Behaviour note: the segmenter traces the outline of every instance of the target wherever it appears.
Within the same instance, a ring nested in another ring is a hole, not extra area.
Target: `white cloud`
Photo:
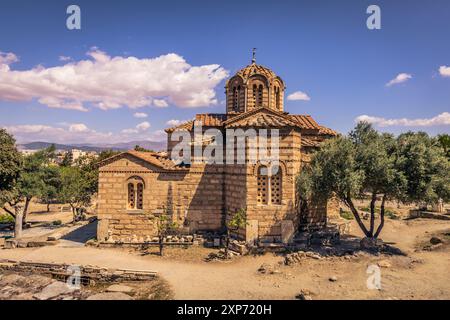
[[[439,71],[440,75],[444,77],[450,77],[450,66],[440,66]]]
[[[293,93],[289,95],[288,95],[287,99],[291,101],[296,101],[298,100],[307,101],[311,100],[309,96],[305,93],[301,91],[297,91]]]
[[[393,85],[403,83],[411,79],[412,77],[412,75],[407,73],[400,73],[393,79],[389,81],[386,85],[388,87]]]
[[[177,126],[183,122],[181,120],[177,120],[173,119],[166,122],[166,124],[170,126]]]
[[[69,56],[65,56],[61,55],[60,57],[59,55],[59,61],[68,62],[66,61],[70,61],[73,59]]]
[[[0,51],[0,69],[2,65],[6,65],[7,66],[15,62],[19,61],[18,57],[14,54],[12,53],[5,53]]]
[[[56,127],[44,125],[24,125],[6,126],[5,129],[10,133],[14,135],[18,142],[45,141],[59,143],[86,143],[102,141],[108,141],[112,138],[112,133],[106,133],[98,132],[89,128],[83,124],[71,124],[68,128],[62,127]]]
[[[124,129],[120,132],[127,135],[136,134],[142,132],[147,131],[151,126],[149,122],[145,121],[137,125],[133,128]]]
[[[5,126],[4,128],[16,138],[19,143],[35,141],[42,141],[67,144],[90,143],[103,143],[126,142],[134,140],[143,140],[162,141],[166,139],[165,131],[157,130],[153,132],[149,131],[150,125],[148,122],[144,122],[131,129],[125,129],[118,133],[106,132],[100,132],[90,128],[84,124],[80,123],[62,123],[57,126],[39,125],[21,125]]]
[[[139,112],[135,113],[132,115],[136,118],[146,118],[149,116],[145,113]]]
[[[143,122],[137,125],[136,127],[138,130],[143,131],[148,130],[151,126],[149,122],[145,121],[146,122]]]
[[[87,53],[89,59],[69,62],[60,66],[46,68],[42,66],[22,71],[11,69],[9,65],[19,60],[14,53],[0,53],[0,100],[15,101],[29,101],[33,99],[48,107],[87,111],[90,105],[106,110],[119,108],[125,106],[132,108],[137,108],[153,105],[157,107],[166,107],[169,103],[179,107],[198,107],[214,105],[218,103],[216,96],[215,87],[228,76],[228,72],[217,64],[197,66],[191,66],[179,55],[171,53],[154,58],[112,57],[94,47]]]
[[[363,121],[371,123],[380,127],[396,126],[415,127],[427,127],[445,125],[450,125],[450,113],[444,112],[434,117],[427,119],[409,119],[405,118],[395,119],[387,119],[380,117],[376,117],[365,115],[361,115],[354,120],[357,122]]]
[[[69,131],[72,132],[88,132],[90,131],[86,125],[81,123],[77,123],[79,124],[73,124],[69,125]]]
[[[160,99],[154,99],[153,101],[153,105],[159,108],[163,108],[168,107],[168,103],[164,100]]]

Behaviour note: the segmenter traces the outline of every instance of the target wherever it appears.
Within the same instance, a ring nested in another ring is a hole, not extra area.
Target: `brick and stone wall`
[[[194,166],[188,171],[165,171],[151,165],[144,161],[125,154],[125,156],[101,167],[99,174],[98,214],[99,221],[98,234],[98,240],[104,241],[111,237],[125,241],[134,241],[143,242],[149,237],[156,235],[155,217],[162,214],[170,215],[183,232],[194,232],[200,230],[219,230],[223,224],[223,189],[224,181],[222,168],[208,167],[204,165]],[[143,210],[127,210],[127,180],[133,177],[139,177],[144,181]]]

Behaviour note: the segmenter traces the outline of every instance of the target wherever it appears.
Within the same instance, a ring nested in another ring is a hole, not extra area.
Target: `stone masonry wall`
[[[219,230],[223,223],[223,173],[221,168],[210,168],[203,166],[194,167],[187,172],[172,172],[162,171],[139,159],[127,155],[102,167],[99,174],[98,216],[99,220],[98,235],[99,241],[104,241],[111,237],[116,240],[142,242],[151,237],[155,236],[157,232],[154,217],[165,213],[169,214],[184,232],[193,232],[199,230]],[[140,177],[145,184],[143,193],[144,197],[143,210],[127,210],[127,179],[136,176]]]

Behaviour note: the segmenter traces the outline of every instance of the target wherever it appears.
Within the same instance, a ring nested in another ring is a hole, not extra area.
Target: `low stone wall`
[[[154,279],[157,275],[157,273],[153,271],[136,270],[120,269],[102,268],[95,266],[77,266],[80,271],[81,283],[87,285],[97,282],[135,281],[150,280]],[[6,271],[47,275],[59,280],[65,280],[71,276],[75,276],[73,271],[74,265],[46,263],[24,262],[20,262],[9,260],[0,260],[0,271]]]
[[[440,220],[450,220],[450,215],[446,215],[441,213],[430,212],[417,210],[410,210],[410,217],[413,218],[426,218]]]

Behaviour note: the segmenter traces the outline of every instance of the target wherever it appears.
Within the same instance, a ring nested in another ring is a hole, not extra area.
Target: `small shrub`
[[[59,226],[62,225],[62,221],[60,220],[56,220],[51,223],[55,226]]]
[[[385,212],[385,216],[390,219],[397,220],[401,218],[396,214],[397,213],[388,209],[386,209]]]
[[[7,214],[0,214],[0,222],[1,224],[14,223],[14,219],[11,215]]]
[[[340,211],[340,216],[345,219],[348,220],[353,220],[354,218],[353,214],[349,211],[343,210]]]

